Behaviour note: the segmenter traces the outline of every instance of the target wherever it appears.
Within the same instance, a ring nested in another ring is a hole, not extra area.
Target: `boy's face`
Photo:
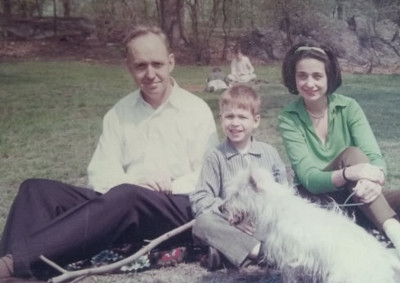
[[[221,122],[222,128],[226,136],[237,149],[244,149],[250,145],[253,132],[259,125],[260,121],[260,115],[253,116],[253,114],[249,110],[241,109],[236,106],[226,105],[221,109]]]

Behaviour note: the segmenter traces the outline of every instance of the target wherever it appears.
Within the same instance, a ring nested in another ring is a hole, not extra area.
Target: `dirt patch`
[[[2,40],[0,43],[0,60],[20,60],[33,59],[33,60],[62,58],[68,60],[100,61],[103,62],[120,62],[122,59],[122,51],[120,46],[113,44],[103,45],[97,42],[86,41],[82,44],[72,43],[67,41],[57,40],[41,40],[19,41]]]

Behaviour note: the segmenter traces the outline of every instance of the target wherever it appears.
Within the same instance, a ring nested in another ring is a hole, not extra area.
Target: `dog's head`
[[[227,218],[231,225],[238,225],[244,222],[254,223],[256,212],[258,206],[256,202],[261,195],[266,192],[270,186],[267,184],[271,184],[275,183],[272,175],[268,170],[254,167],[252,167],[241,172],[231,180],[232,181],[226,190],[226,197],[224,202],[219,209]]]

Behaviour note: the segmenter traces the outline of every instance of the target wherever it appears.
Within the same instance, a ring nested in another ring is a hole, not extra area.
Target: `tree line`
[[[190,49],[196,61],[206,63],[218,52],[217,56],[223,60],[227,58],[229,48],[239,40],[244,35],[255,29],[275,24],[286,34],[282,39],[284,46],[291,46],[294,41],[290,36],[297,27],[298,18],[309,17],[320,13],[341,21],[345,20],[349,15],[364,14],[377,21],[383,18],[387,18],[400,24],[400,1],[396,0],[253,0],[246,1],[240,0],[1,0],[0,12],[2,17],[2,36],[7,37],[7,26],[18,19],[45,18],[52,18],[55,31],[57,27],[57,19],[70,19],[81,18],[90,19],[93,25],[93,32],[101,42],[119,41],[126,29],[133,25],[144,23],[159,25],[166,33],[170,40],[172,48],[185,48]],[[316,18],[315,26],[319,24]]]

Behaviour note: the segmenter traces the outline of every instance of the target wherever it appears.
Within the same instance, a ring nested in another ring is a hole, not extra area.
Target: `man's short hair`
[[[159,36],[162,41],[163,41],[168,52],[170,52],[170,45],[167,37],[165,33],[159,27],[155,26],[138,25],[128,31],[125,36],[123,41],[125,48],[125,58],[128,54],[128,44],[133,40],[141,36],[143,36],[149,34],[153,34]]]
[[[251,87],[246,85],[242,85],[238,84],[231,87],[222,93],[220,99],[219,104],[221,113],[224,106],[235,106],[241,109],[249,110],[254,116],[258,115],[260,112],[261,103],[261,99],[255,90]]]
[[[287,53],[284,59],[282,66],[282,76],[284,85],[288,88],[289,92],[296,95],[299,93],[296,86],[296,65],[300,60],[308,58],[315,59],[324,63],[327,77],[327,95],[332,94],[342,83],[340,67],[336,56],[330,49],[324,46],[316,44],[306,43],[300,43],[293,46]]]

